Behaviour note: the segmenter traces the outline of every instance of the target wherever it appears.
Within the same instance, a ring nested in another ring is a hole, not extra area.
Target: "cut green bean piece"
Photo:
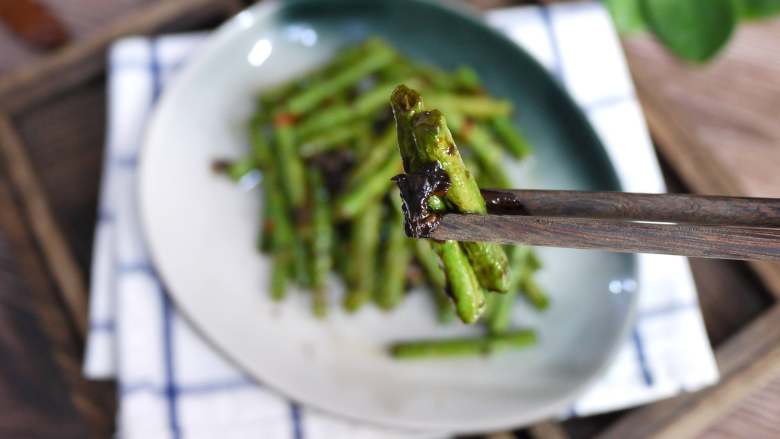
[[[364,134],[365,130],[365,124],[356,123],[337,127],[329,131],[323,133],[302,143],[299,148],[300,156],[307,159],[324,152],[340,148],[347,148],[350,142],[354,141]]]
[[[529,277],[524,279],[521,285],[521,291],[525,298],[530,303],[538,310],[545,310],[549,307],[550,301],[548,296],[533,278]]]
[[[507,149],[515,158],[522,159],[531,154],[532,150],[529,144],[508,117],[498,117],[491,121],[492,127]]]
[[[518,330],[503,334],[474,337],[469,337],[449,339],[402,342],[391,345],[390,354],[397,359],[412,360],[460,357],[487,356],[497,353],[525,348],[535,345],[537,341],[536,333],[531,330]]]
[[[404,229],[404,220],[401,205],[400,195],[396,187],[390,194],[393,206],[389,215],[387,239],[380,268],[381,272],[381,281],[377,288],[376,302],[383,310],[390,310],[398,306],[403,298],[407,268],[411,259],[411,241],[406,236]]]
[[[311,271],[311,284],[313,291],[312,309],[315,315],[319,317],[324,317],[327,311],[327,277],[333,266],[333,257],[334,233],[329,202],[329,197],[321,175],[316,169],[309,169],[308,178],[313,201],[312,214],[311,252],[312,258]]]
[[[438,320],[442,323],[448,323],[452,321],[454,317],[452,302],[448,295],[446,290],[447,284],[445,273],[440,265],[438,257],[432,248],[428,240],[417,239],[412,241],[416,260],[423,270],[430,285],[435,300]]]
[[[480,91],[482,84],[478,74],[475,70],[470,67],[466,66],[460,66],[454,73],[454,75],[457,79],[459,86],[469,91],[475,92]]]
[[[255,161],[252,157],[245,157],[232,162],[231,162],[227,168],[227,173],[229,177],[235,182],[239,182],[242,178],[251,172],[258,170]]]
[[[526,272],[527,262],[527,252],[525,247],[514,246],[510,246],[507,252],[510,266],[509,285],[509,291],[505,294],[500,295],[494,294],[490,296],[488,307],[486,314],[485,323],[491,333],[496,334],[505,332],[509,327],[511,323],[512,310],[515,303],[522,278]]]
[[[358,216],[353,223],[352,230],[350,254],[351,259],[348,268],[348,288],[344,303],[345,309],[350,312],[356,311],[363,305],[370,300],[376,284],[375,277],[377,266],[376,262],[381,223],[382,205],[377,202],[366,208],[362,215]]]
[[[374,139],[362,158],[351,171],[347,181],[347,187],[353,187],[368,176],[376,173],[393,153],[396,140],[396,135],[395,128],[391,126],[377,139]]]
[[[342,125],[355,119],[355,112],[348,104],[330,106],[327,110],[313,113],[307,118],[300,122],[296,127],[296,133],[304,142],[314,135],[323,132],[327,133],[332,128]]]
[[[266,226],[269,231],[270,250],[272,255],[271,294],[273,299],[280,300],[285,298],[287,279],[291,271],[294,231],[288,217],[286,204],[282,193],[278,186],[276,176],[272,171],[268,171],[265,176],[264,184],[267,188],[267,197],[266,202],[268,210],[267,214],[270,222]]]
[[[480,125],[465,119],[460,113],[452,112],[447,120],[462,141],[470,145],[472,151],[484,170],[485,177],[495,184],[494,188],[511,188],[511,182],[506,174],[504,170],[504,158],[503,149],[498,142],[496,142],[491,133]]]
[[[358,181],[339,198],[336,203],[336,212],[338,217],[342,219],[347,219],[356,217],[367,208],[367,206],[379,200],[393,185],[391,178],[402,171],[402,166],[400,158],[395,155],[391,155],[377,172]]]
[[[396,56],[395,51],[386,46],[377,46],[363,57],[352,64],[345,66],[339,71],[317,83],[313,84],[290,98],[287,105],[288,112],[298,115],[307,113],[312,110],[325,99],[352,86],[365,76],[393,62]]]
[[[250,128],[250,137],[252,149],[252,155],[258,167],[264,169],[272,166],[272,156],[270,144],[265,131],[268,124],[264,122],[252,121]]]
[[[391,96],[391,105],[396,123],[398,147],[402,158],[404,171],[408,173],[417,170],[425,163],[418,150],[413,131],[412,119],[423,110],[423,102],[421,96],[415,91],[402,84],[394,90]]]
[[[441,197],[435,196],[430,196],[427,201],[428,208],[432,211],[438,213],[442,213],[446,211],[446,205],[444,201]]]
[[[456,112],[466,116],[483,119],[508,116],[512,110],[512,105],[509,101],[503,100],[499,100],[483,95],[461,95],[440,93],[426,95],[425,100],[429,108],[437,108],[449,115]]]
[[[301,208],[305,202],[305,188],[306,188],[303,163],[300,157],[297,153],[295,142],[293,129],[291,125],[284,121],[279,121],[275,127],[275,147],[277,166],[280,171],[281,185],[284,189],[287,195],[292,208]]]
[[[414,138],[420,151],[430,161],[438,161],[448,176],[451,184],[445,198],[462,213],[486,214],[485,203],[475,179],[466,169],[443,115],[436,110],[416,114],[413,119],[414,129]],[[508,288],[508,261],[503,249],[499,244],[464,242],[463,247],[481,283],[486,289],[499,292],[506,292]]]
[[[286,296],[288,279],[290,275],[290,260],[289,255],[280,253],[272,255],[271,263],[271,296],[274,301],[282,301]]]
[[[432,246],[441,259],[447,279],[447,290],[453,299],[458,316],[465,324],[472,324],[476,322],[484,310],[486,304],[484,292],[471,265],[459,243],[455,241],[433,242]]]

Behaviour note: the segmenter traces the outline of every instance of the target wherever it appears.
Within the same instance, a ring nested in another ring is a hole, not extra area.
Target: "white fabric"
[[[108,137],[92,269],[91,321],[84,371],[91,378],[117,378],[119,385],[118,435],[122,437],[237,437],[322,437],[399,437],[393,433],[300,408],[246,376],[201,339],[171,305],[147,257],[136,206],[136,156],[150,111],[162,88],[204,38],[201,33],[154,38],[127,38],[116,42],[110,50]],[[522,7],[488,12],[486,20],[526,49],[557,76],[587,114],[605,144],[627,191],[663,192],[664,185],[622,52],[606,11],[597,3],[579,3],[540,7]],[[702,320],[690,271],[685,258],[641,254],[639,280],[642,289],[636,327],[606,374],[563,416],[588,415],[646,403],[684,391],[692,391],[717,381],[718,373]],[[631,281],[611,285],[615,290],[637,288]]]

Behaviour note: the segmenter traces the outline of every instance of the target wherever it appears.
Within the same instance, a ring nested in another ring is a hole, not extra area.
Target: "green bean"
[[[423,111],[423,104],[421,96],[415,91],[402,84],[394,90],[391,96],[391,105],[396,123],[397,139],[400,154],[402,158],[404,171],[408,173],[419,169],[425,162],[418,150],[413,131],[412,122],[413,117]]]
[[[347,182],[347,187],[354,187],[358,182],[375,173],[380,169],[383,163],[386,163],[387,159],[393,152],[394,146],[396,142],[396,135],[395,128],[391,126],[377,139],[373,139],[372,143],[361,159],[350,172]]]
[[[263,173],[263,179],[261,183],[262,187],[262,216],[259,247],[262,252],[266,253],[271,252],[273,243],[274,223],[274,207],[271,201],[274,196],[281,197],[281,193],[274,186],[271,181],[271,172],[270,170]]]
[[[502,148],[493,138],[490,132],[486,130],[479,125],[467,120],[460,113],[454,112],[448,116],[447,120],[462,141],[471,145],[471,150],[484,169],[484,175],[500,188],[511,188],[511,182],[506,174],[504,170],[504,156]]]
[[[406,273],[411,257],[410,241],[406,236],[404,229],[404,218],[401,209],[400,195],[397,188],[389,194],[394,208],[390,210],[387,242],[383,252],[382,262],[380,267],[381,273],[381,281],[377,288],[376,301],[380,308],[387,310],[395,308],[401,301],[403,297],[406,278]]]
[[[462,213],[486,214],[486,206],[475,179],[466,169],[443,116],[438,110],[416,114],[413,119],[414,129],[414,137],[422,154],[430,161],[438,161],[450,179],[450,187],[445,198]],[[496,244],[468,242],[464,242],[463,247],[480,281],[481,285],[490,290],[500,292],[506,292],[508,287],[508,278],[507,257],[502,247]]]
[[[507,150],[517,159],[522,159],[531,154],[532,150],[526,139],[523,137],[508,117],[497,117],[490,122],[495,132],[502,141]]]
[[[399,85],[393,92],[391,96],[391,106],[396,124],[397,136],[396,136],[400,154],[403,162],[403,168],[405,172],[412,172],[417,170],[428,161],[427,159],[418,148],[414,133],[412,120],[418,114],[423,111],[423,103],[422,98],[419,93],[409,88],[405,85]],[[427,202],[437,205],[443,205],[443,202],[438,195],[432,195]]]
[[[544,310],[548,308],[550,303],[550,300],[543,290],[531,276],[524,278],[520,286],[521,291],[527,301],[533,305],[537,310]]]
[[[251,157],[244,157],[230,163],[227,168],[227,173],[229,177],[235,182],[239,182],[242,178],[251,172],[258,170],[256,164],[255,160]]]
[[[355,119],[355,112],[350,105],[344,104],[334,105],[323,111],[313,113],[307,118],[300,122],[296,127],[296,134],[302,139],[307,140],[312,136],[323,131],[327,133],[328,130],[334,127],[342,125]]]
[[[486,313],[485,323],[491,333],[494,334],[505,332],[511,323],[511,314],[513,306],[516,301],[517,291],[520,287],[522,277],[527,265],[526,248],[517,246],[510,246],[507,252],[510,266],[509,285],[509,290],[506,294],[500,295],[492,294],[488,302],[488,309]]]
[[[436,304],[438,320],[442,323],[448,323],[453,319],[454,315],[452,306],[452,302],[447,294],[446,287],[446,276],[439,263],[438,257],[432,248],[428,240],[417,239],[412,242],[416,260],[423,270],[430,285]]]
[[[269,143],[265,133],[266,123],[252,120],[250,127],[250,137],[252,149],[252,156],[255,161],[258,168],[265,169],[272,165],[272,155]]]
[[[460,66],[454,73],[454,75],[460,88],[473,92],[477,92],[480,91],[482,86],[480,78],[475,70],[467,66]]]
[[[447,286],[449,294],[453,299],[458,316],[465,324],[472,324],[476,322],[484,310],[486,305],[484,292],[471,265],[459,243],[455,241],[434,242],[432,246],[442,261],[448,285]]]
[[[512,110],[512,105],[509,101],[503,100],[499,100],[483,95],[459,95],[448,93],[425,94],[425,101],[430,108],[435,108],[439,109],[447,114],[449,119],[451,113],[459,113],[465,116],[483,119],[508,116]]]
[[[282,119],[277,121],[275,125],[274,146],[275,146],[276,164],[280,171],[281,185],[284,189],[289,199],[292,208],[301,208],[305,202],[305,180],[303,163],[300,157],[297,153],[294,136],[293,127],[287,122]]]
[[[442,198],[437,196],[430,196],[427,201],[428,208],[433,212],[442,213],[446,211],[446,204]]]
[[[335,127],[331,130],[323,133],[302,143],[298,148],[300,156],[306,159],[327,151],[339,148],[344,148],[365,133],[365,124],[356,123]]]
[[[377,267],[376,261],[381,222],[382,204],[377,202],[366,208],[362,215],[358,216],[353,223],[352,230],[350,254],[351,259],[348,268],[348,288],[344,303],[345,309],[350,312],[356,311],[366,302],[371,299],[375,284],[375,275]]]
[[[366,209],[366,207],[382,197],[393,185],[391,178],[402,171],[402,164],[400,159],[397,155],[392,155],[385,160],[381,168],[377,170],[374,174],[365,176],[364,178],[354,183],[336,202],[336,214],[338,218],[345,219],[354,218]]]
[[[298,225],[299,233],[295,234],[292,247],[292,274],[293,278],[298,285],[302,287],[311,287],[311,270],[310,265],[311,261],[309,252],[309,248],[307,244],[307,234],[300,232],[301,227]]]
[[[319,133],[326,132],[340,126],[349,126],[358,120],[370,118],[387,105],[387,96],[391,94],[398,82],[394,81],[387,83],[381,83],[359,96],[351,103],[346,102],[331,106],[325,111],[313,113],[296,126],[296,134],[302,139],[307,139]],[[420,84],[415,80],[411,79],[406,82],[412,84]]]
[[[333,266],[333,256],[334,234],[330,210],[329,197],[321,175],[316,169],[310,169],[308,175],[309,184],[313,202],[312,215],[311,251],[312,257],[311,272],[311,284],[313,291],[313,311],[316,316],[323,317],[327,311],[327,277]]]
[[[273,254],[271,261],[271,296],[273,300],[280,301],[285,298],[287,291],[287,284],[290,273],[290,258],[285,254]]]
[[[537,343],[537,338],[534,330],[516,330],[505,334],[437,340],[428,340],[394,343],[390,349],[390,354],[397,359],[411,360],[492,355],[496,353],[530,347]]]
[[[268,188],[267,195],[268,214],[271,223],[267,226],[270,231],[270,248],[272,256],[271,295],[276,300],[281,300],[286,295],[286,281],[289,273],[292,260],[292,248],[294,237],[294,231],[287,215],[285,202],[282,192],[277,190],[276,179],[272,171],[268,171],[264,185]]]
[[[342,68],[329,77],[311,85],[293,96],[287,102],[287,112],[298,115],[307,113],[328,97],[348,88],[356,83],[365,76],[393,62],[396,56],[395,51],[386,46],[377,46],[372,50],[367,52],[364,57]]]
[[[458,88],[458,80],[452,75],[437,67],[429,65],[417,65],[415,68],[416,73],[427,81],[434,90],[444,92],[452,92]]]

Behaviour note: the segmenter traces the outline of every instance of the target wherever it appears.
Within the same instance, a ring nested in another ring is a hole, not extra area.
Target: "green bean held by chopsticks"
[[[459,243],[455,241],[433,242],[431,245],[441,258],[447,281],[447,290],[453,299],[457,315],[465,324],[472,324],[477,321],[485,309],[486,305],[486,300],[484,292],[471,265]]]
[[[390,353],[394,358],[404,360],[440,359],[447,358],[485,356],[497,353],[531,347],[537,343],[537,337],[535,331],[525,329],[508,332],[504,334],[436,340],[426,340],[394,343],[390,348]]]
[[[445,274],[439,263],[438,257],[432,248],[429,240],[416,239],[413,243],[413,247],[416,260],[423,270],[427,280],[430,285],[435,302],[437,311],[437,317],[440,323],[449,323],[454,317],[452,302],[447,293],[447,282]]]
[[[448,291],[453,299],[457,314],[463,322],[470,324],[476,322],[485,307],[485,296],[470,262],[466,257],[459,243],[452,241],[432,244],[434,248],[442,261],[448,284]],[[396,122],[398,143],[405,170],[409,172],[414,172],[430,160],[425,149],[417,144],[416,132],[413,127],[413,120],[422,114],[422,99],[418,93],[402,85],[393,92],[391,99],[391,104]],[[484,208],[484,199],[482,203]]]
[[[467,170],[447,126],[444,116],[437,109],[416,114],[412,120],[414,137],[421,152],[428,160],[438,162],[449,177],[450,187],[445,198],[462,213],[487,214],[485,203],[475,179]],[[482,285],[491,291],[506,292],[508,288],[508,261],[503,248],[497,244],[464,242],[463,247]]]

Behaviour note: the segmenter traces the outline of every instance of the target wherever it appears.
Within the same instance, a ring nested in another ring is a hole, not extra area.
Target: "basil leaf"
[[[655,34],[670,50],[683,59],[695,62],[703,62],[709,60],[723,48],[733,32],[738,18],[738,13],[735,3],[731,0],[641,0],[642,12],[650,28]]]
[[[605,4],[610,13],[618,31],[623,34],[627,34],[643,30],[647,27],[641,12],[640,4],[640,0],[605,0]]]
[[[738,0],[737,3],[742,17],[750,19],[756,19],[769,17],[780,12],[780,0]]]

